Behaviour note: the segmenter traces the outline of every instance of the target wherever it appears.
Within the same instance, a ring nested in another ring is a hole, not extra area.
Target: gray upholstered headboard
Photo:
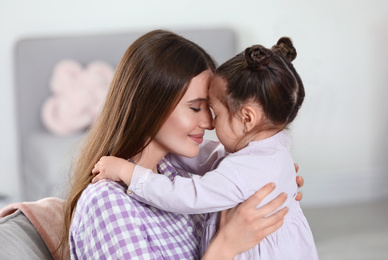
[[[67,137],[59,137],[48,132],[42,123],[40,114],[43,102],[50,95],[49,82],[53,68],[62,59],[73,59],[84,65],[95,60],[102,60],[115,67],[130,44],[145,32],[131,33],[47,38],[34,38],[24,39],[18,42],[15,48],[15,75],[19,139],[20,151],[20,170],[21,188],[24,193],[23,200],[35,200],[49,196],[62,196],[63,189],[67,179],[71,159],[76,151],[76,145],[82,135]],[[228,29],[177,31],[177,33],[197,43],[210,53],[219,65],[236,53],[234,32]]]

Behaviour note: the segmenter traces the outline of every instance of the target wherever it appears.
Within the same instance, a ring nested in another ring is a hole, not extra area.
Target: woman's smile
[[[189,135],[190,138],[196,142],[196,143],[201,144],[203,141],[204,134],[203,133],[201,134],[197,134]]]

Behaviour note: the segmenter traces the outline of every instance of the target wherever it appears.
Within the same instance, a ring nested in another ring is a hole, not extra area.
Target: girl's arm
[[[249,249],[261,242],[264,238],[278,229],[283,223],[284,217],[287,212],[287,208],[282,209],[274,214],[270,215],[285,202],[286,197],[282,194],[267,204],[257,209],[256,207],[267,195],[273,191],[275,187],[271,184],[267,184],[253,195],[246,201],[232,209],[221,212],[220,225],[218,230],[202,258],[202,260],[212,259],[233,259],[236,255]],[[264,216],[271,215],[268,217]]]
[[[199,175],[203,175],[207,172],[210,171],[213,165],[217,160],[227,155],[222,145],[218,142],[209,140],[205,140],[201,145],[199,155],[193,158],[189,158],[173,154],[168,154],[166,157],[169,162],[174,166],[182,169],[189,173]],[[95,165],[92,171],[93,175],[96,175],[92,182],[94,183],[102,179],[110,179],[114,181],[123,181],[128,187],[131,182],[132,174],[133,173],[135,164],[131,163],[124,159],[112,156],[103,156]]]
[[[246,199],[248,195],[244,194],[246,187],[241,187],[240,174],[232,172],[231,167],[226,166],[220,167],[213,171],[207,173],[203,176],[193,175],[192,178],[185,178],[177,175],[172,183],[167,176],[154,173],[150,170],[113,156],[105,156],[101,158],[92,171],[93,174],[98,174],[93,178],[92,183],[94,183],[101,179],[107,178],[116,181],[122,181],[128,185],[128,194],[140,201],[166,211],[183,214],[190,214],[215,212],[230,208],[235,206]],[[228,177],[222,172],[227,172]],[[227,163],[224,159],[223,164]]]
[[[223,146],[218,142],[210,140],[205,140],[200,146],[199,154],[195,158],[190,158],[174,154],[167,154],[166,159],[174,166],[182,169],[187,172],[202,176],[207,172],[211,170],[213,165],[217,160],[226,156],[227,154],[225,151]]]
[[[135,165],[123,159],[110,156],[101,158],[93,170],[93,174],[100,173],[92,181],[93,183],[101,179],[108,178],[115,181],[122,181],[126,183],[128,187],[128,194],[132,196],[138,200],[164,210],[179,213],[190,213],[188,214],[214,212],[233,207],[246,199],[248,195],[244,193],[244,187],[235,183],[242,183],[237,181],[239,174],[233,174],[231,169],[230,164],[220,170],[227,173],[228,178],[217,169],[203,176],[192,176],[192,178],[185,178],[177,176],[173,182],[166,176],[153,173],[151,170]],[[303,178],[297,177],[298,186],[303,186]],[[302,198],[301,192],[297,194],[297,201]],[[263,181],[263,186],[267,181]],[[134,170],[134,176],[131,175]],[[295,169],[298,170],[297,164]],[[234,175],[235,179],[231,179]]]
[[[246,199],[249,195],[245,194],[246,190],[245,186],[239,186],[242,182],[236,180],[240,178],[240,174],[233,174],[231,170],[227,174],[223,174],[220,168],[207,173],[203,176],[194,175],[190,178],[175,176],[173,183],[167,176],[153,173],[153,172],[136,164],[132,180],[128,188],[128,193],[135,199],[163,210],[183,214],[193,214],[215,212],[230,208],[235,206]]]

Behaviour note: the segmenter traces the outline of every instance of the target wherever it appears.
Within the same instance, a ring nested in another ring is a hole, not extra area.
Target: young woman
[[[208,89],[215,67],[213,60],[204,50],[197,45],[171,32],[156,30],[142,36],[129,47],[118,66],[103,108],[96,122],[91,129],[80,153],[74,171],[73,183],[67,199],[64,230],[64,242],[69,241],[71,258],[76,259],[104,258],[123,259],[131,258],[158,259],[199,259],[199,246],[204,224],[204,215],[200,214],[189,215],[167,212],[141,203],[126,195],[126,187],[120,183],[108,180],[90,184],[93,177],[91,173],[95,164],[102,156],[111,155],[132,160],[142,166],[152,169],[173,179],[177,176],[190,176],[188,172],[173,165],[164,157],[168,153],[178,156],[194,157],[200,153],[199,147],[205,130],[212,129],[212,120],[208,105]],[[280,196],[270,204],[257,210],[255,206],[273,187],[268,185],[256,195],[260,197],[243,204],[232,217],[223,217],[223,226],[204,257],[210,259],[221,254],[227,259],[247,249],[281,226],[286,210],[280,211],[267,218],[266,216],[277,209],[285,200],[285,196]],[[243,244],[237,244],[232,240],[242,238]],[[236,226],[245,229],[244,233],[240,233]],[[240,226],[241,221],[247,224]]]

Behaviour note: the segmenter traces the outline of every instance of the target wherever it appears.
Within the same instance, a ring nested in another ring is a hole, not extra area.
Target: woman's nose
[[[200,127],[204,129],[211,130],[213,130],[214,129],[213,124],[213,120],[211,112],[209,108],[207,108],[204,112],[201,119],[200,123]]]

